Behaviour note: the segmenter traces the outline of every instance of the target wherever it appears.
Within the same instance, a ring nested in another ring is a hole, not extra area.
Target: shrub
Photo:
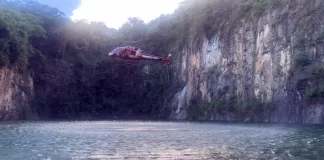
[[[321,100],[324,96],[324,80],[323,82],[324,76],[324,69],[323,67],[319,67],[313,70],[311,76],[310,74],[309,80],[311,85],[307,87],[306,91],[306,95],[305,97],[306,102],[311,103],[315,103]]]
[[[303,53],[299,54],[297,54],[294,59],[295,65],[297,67],[302,67],[306,66],[310,64],[310,61],[307,55]]]

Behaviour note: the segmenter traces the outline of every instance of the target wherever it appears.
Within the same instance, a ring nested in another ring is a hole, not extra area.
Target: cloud
[[[146,23],[158,17],[162,14],[168,14],[173,12],[183,0],[82,0],[81,4],[78,8],[73,11],[73,15],[71,17],[72,20],[76,20],[85,19],[89,21],[99,21],[105,23],[109,27],[117,29],[124,23],[126,22],[129,17],[138,17]]]

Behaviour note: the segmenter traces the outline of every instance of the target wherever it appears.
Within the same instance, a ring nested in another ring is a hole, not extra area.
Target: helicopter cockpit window
[[[119,47],[115,49],[111,52],[115,53],[119,53],[121,50],[121,48]]]

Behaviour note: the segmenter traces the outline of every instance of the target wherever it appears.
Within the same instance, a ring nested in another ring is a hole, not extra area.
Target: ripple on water
[[[204,123],[186,123],[158,122],[126,121],[122,122],[114,121],[94,121],[92,122],[48,122],[26,123],[0,124],[0,157],[7,159],[23,159],[27,157],[33,159],[145,159],[313,159],[319,159],[324,158],[324,130],[321,128],[308,128],[288,127],[269,125],[222,124]]]

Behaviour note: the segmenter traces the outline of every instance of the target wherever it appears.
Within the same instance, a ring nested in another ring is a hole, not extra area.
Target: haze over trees
[[[147,24],[135,17],[130,17],[119,30],[108,28],[101,22],[88,22],[84,20],[73,22],[65,17],[58,9],[47,6],[35,1],[25,0],[16,0],[10,1],[0,0],[0,67],[15,68],[21,72],[32,72],[35,84],[35,100],[33,106],[41,118],[71,118],[94,117],[122,117],[141,116],[153,118],[167,118],[170,112],[170,108],[167,104],[175,93],[184,84],[179,84],[175,72],[180,55],[173,56],[173,64],[169,68],[166,64],[151,62],[129,63],[124,61],[108,58],[107,53],[118,46],[132,45],[137,46],[146,52],[165,57],[170,51],[180,51],[186,44],[199,43],[204,36],[208,38],[217,33],[225,40],[232,30],[242,17],[260,17],[266,9],[293,2],[283,0],[185,0],[172,15],[163,15]],[[207,104],[201,106],[210,108]],[[304,63],[302,57],[300,63]]]
[[[0,63],[1,67],[17,68],[21,72],[32,71],[34,75],[36,97],[34,104],[38,113],[44,118],[65,118],[95,116],[117,116],[121,115],[134,116],[152,116],[159,117],[165,100],[165,93],[171,83],[171,72],[166,71],[166,65],[147,62],[134,64],[107,58],[107,53],[119,45],[135,45],[133,42],[148,41],[147,26],[139,18],[131,18],[118,30],[108,28],[102,23],[81,21],[73,22],[63,16],[63,13],[58,10],[34,1],[1,1],[0,16]],[[168,54],[168,50],[159,49],[155,46],[160,44],[151,43],[135,44],[147,52],[165,56]],[[145,65],[149,72],[143,72]],[[162,37],[153,37],[158,39]]]

